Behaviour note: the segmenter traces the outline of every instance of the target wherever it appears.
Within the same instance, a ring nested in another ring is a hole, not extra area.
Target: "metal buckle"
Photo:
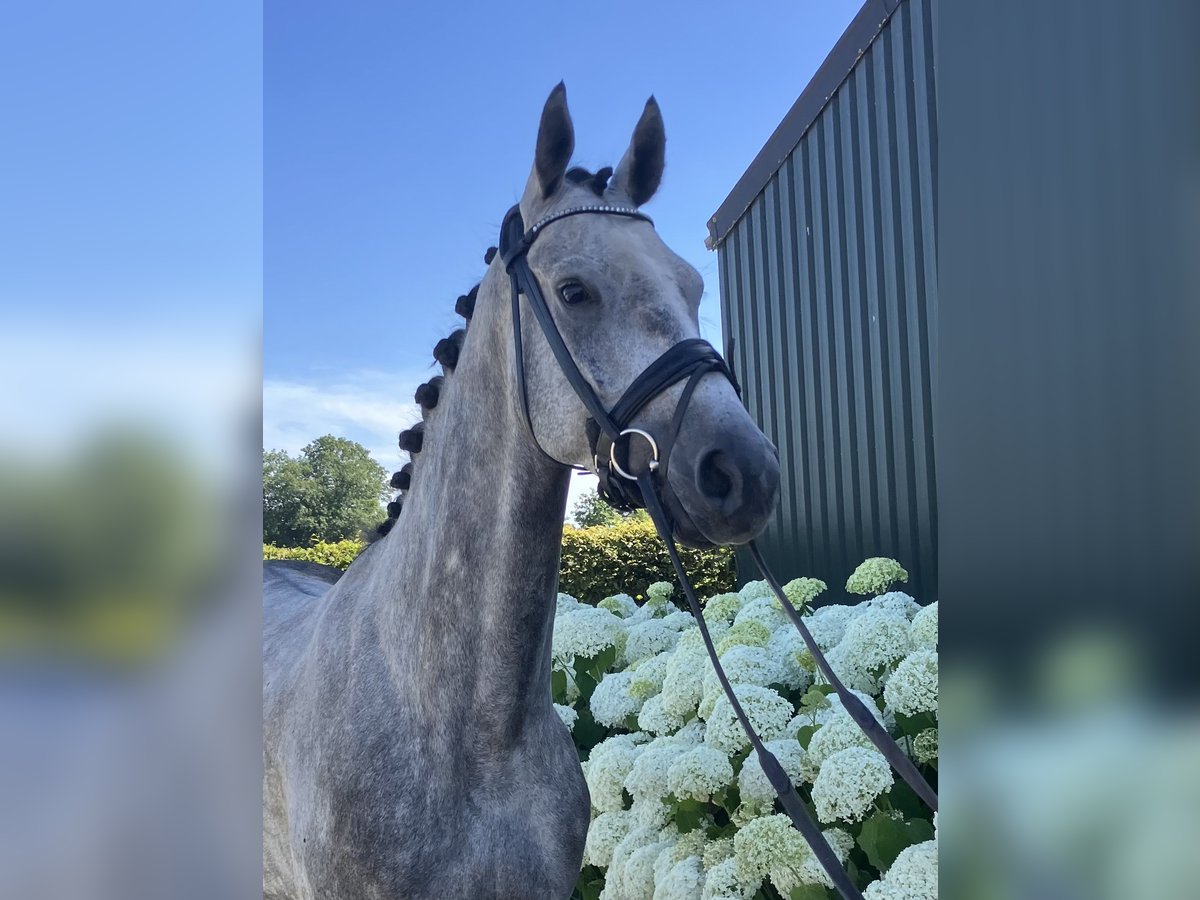
[[[620,432],[618,438],[630,435],[638,435],[644,438],[650,447],[651,457],[648,463],[648,470],[652,472],[656,471],[659,465],[659,450],[657,444],[652,435],[642,429],[634,428],[628,428]],[[617,441],[610,446],[609,459],[611,468],[624,479],[637,482],[637,476],[631,475],[621,468],[616,458]]]

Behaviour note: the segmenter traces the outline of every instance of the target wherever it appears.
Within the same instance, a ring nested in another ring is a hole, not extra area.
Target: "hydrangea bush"
[[[592,607],[560,594],[553,640],[552,696],[560,717],[575,739],[594,807],[575,898],[582,900],[827,900],[837,896],[811,849],[785,816],[723,693],[693,619],[673,600],[671,584],[651,584],[642,603],[621,593]],[[737,592],[717,594],[704,601],[704,615],[726,672],[750,720],[788,774],[851,877],[871,900],[920,900],[937,897],[937,846],[933,814],[895,774],[844,710],[765,582],[752,582]],[[864,700],[932,784],[937,778],[937,603],[922,608],[910,595],[888,589],[908,576],[894,560],[872,559],[859,568],[846,587],[871,596],[856,605],[811,606],[827,586],[814,578],[795,579],[784,588],[841,678]]]

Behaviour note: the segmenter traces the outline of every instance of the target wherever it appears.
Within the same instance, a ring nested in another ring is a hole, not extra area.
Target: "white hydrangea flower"
[[[678,834],[668,829],[659,838],[668,843],[658,854],[653,865],[653,876],[656,891],[674,864],[673,854],[678,844]]]
[[[712,747],[703,744],[682,753],[668,769],[668,790],[679,799],[690,798],[707,801],[715,794],[733,782],[734,774],[731,763],[725,754]]]
[[[768,656],[778,664],[778,681],[790,689],[803,692],[812,684],[812,672],[799,664],[800,654],[806,650],[803,639],[796,629],[789,623],[774,631],[765,649]]]
[[[749,900],[758,889],[762,879],[752,883],[740,876],[736,860],[732,857],[706,870],[706,878],[701,895],[701,900]]]
[[[893,778],[890,766],[884,757],[875,748],[852,747],[835,752],[825,760],[813,784],[811,795],[819,820],[827,823],[839,820],[854,822],[860,821],[872,806],[877,797],[892,786]]]
[[[693,654],[707,658],[708,654],[708,648],[704,647],[704,637],[698,628],[690,628],[683,631],[679,636],[679,641],[676,645],[676,652]],[[721,642],[722,638],[726,637],[730,632],[732,625],[727,625],[723,622],[708,623],[708,635],[713,638],[713,646]]]
[[[915,649],[936,650],[938,639],[938,602],[934,602],[920,610],[912,619],[910,627],[910,638]]]
[[[679,632],[689,629],[696,628],[696,623],[690,612],[680,611],[673,611],[660,620],[667,626]]]
[[[552,655],[555,663],[563,667],[571,666],[575,657],[593,657],[611,646],[620,646],[624,639],[625,627],[622,619],[605,609],[581,606],[559,614],[556,618],[552,641]]]
[[[734,841],[732,837],[726,837],[707,842],[703,855],[703,864],[706,871],[713,869],[719,864],[734,857]]]
[[[866,669],[881,667],[900,660],[912,650],[909,622],[904,615],[884,610],[868,609],[850,622],[837,649],[847,653]]]
[[[713,635],[716,652],[718,656],[723,655],[730,647],[741,645],[764,647],[768,644],[772,633],[767,627],[756,621],[747,620],[735,624],[718,640]]]
[[[755,685],[733,685],[734,694],[740,702],[751,725],[764,741],[774,740],[783,736],[794,711],[791,702],[773,690]],[[707,721],[705,743],[725,753],[734,754],[747,747],[749,742],[726,697],[722,695],[715,703]]]
[[[554,703],[553,706],[560,719],[569,730],[573,729],[578,719],[578,712],[572,707]]]
[[[859,605],[859,610],[880,610],[900,614],[911,620],[921,607],[913,597],[902,591],[892,591],[873,598]]]
[[[871,741],[843,707],[838,706],[811,738],[801,766],[801,776],[803,780],[811,782],[815,779],[824,762],[835,753],[851,747],[872,747]]]
[[[765,687],[780,681],[781,676],[779,663],[764,648],[745,645],[734,645],[727,650],[720,656],[720,662],[730,683],[735,685],[740,684],[750,684]],[[716,671],[710,664],[706,669],[702,686],[704,697],[722,694],[722,689]]]
[[[680,834],[669,854],[671,866],[690,857],[702,858],[707,850],[709,843],[704,829],[696,829],[690,832]]]
[[[826,583],[818,579],[807,577],[800,577],[792,580],[782,586],[785,595],[790,603],[798,610],[813,601],[816,597],[827,589]]]
[[[938,853],[936,841],[928,841],[903,849],[881,879],[868,886],[864,894],[865,900],[938,900]]]
[[[631,827],[646,827],[658,830],[663,829],[667,824],[671,815],[671,811],[662,798],[643,798],[633,803],[630,811]]]
[[[679,638],[679,632],[663,619],[650,619],[633,625],[628,630],[624,651],[626,663],[633,663],[673,649]]]
[[[744,602],[742,598],[738,593],[724,593],[712,597],[705,601],[703,608],[703,615],[710,628],[715,622],[731,623]]]
[[[637,612],[638,606],[632,597],[625,593],[619,593],[606,598],[600,601],[596,606],[607,610],[623,618],[628,618]]]
[[[677,718],[686,718],[695,712],[703,694],[703,678],[706,671],[712,669],[702,645],[698,652],[690,645],[689,637],[700,632],[693,630],[683,634],[667,665],[661,690],[663,708],[666,713]]]
[[[852,620],[847,627],[842,641],[825,654],[829,664],[848,687],[871,694],[879,694],[881,687],[877,676],[912,650],[908,619],[900,614],[883,610],[868,609]]]
[[[937,728],[930,728],[922,731],[913,738],[913,756],[917,762],[926,764],[938,759],[939,749],[939,733]]]
[[[776,795],[761,766],[757,753],[752,752],[744,762],[738,778],[740,796],[743,803],[754,804],[760,807],[768,807],[774,802]],[[777,758],[785,772],[794,783],[800,780],[801,768],[805,752],[799,742],[791,738],[783,738],[764,742],[765,748]]]
[[[598,744],[591,752],[584,771],[594,810],[601,812],[615,811],[624,807],[622,791],[625,780],[642,749],[641,743],[647,737],[640,733],[613,736]]]
[[[734,625],[744,621],[756,621],[763,625],[771,632],[785,625],[791,625],[777,599],[773,595],[766,597],[761,597],[747,602],[735,616]]]
[[[700,857],[690,856],[672,866],[661,880],[657,879],[652,900],[696,900],[702,895],[705,879]]]
[[[767,581],[764,580],[748,581],[738,592],[743,601],[749,601],[764,597],[774,597],[773,590]]]
[[[878,679],[863,663],[862,657],[849,644],[841,643],[826,652],[826,660],[843,684],[852,690],[868,694],[878,694],[881,689]],[[825,682],[824,676],[820,675],[818,681]]]
[[[851,593],[875,595],[883,593],[895,582],[907,582],[908,574],[898,562],[889,558],[875,557],[866,560],[857,567],[846,582],[846,590]]]
[[[602,813],[592,820],[588,830],[584,851],[583,861],[584,865],[606,867],[610,864],[614,848],[628,833],[630,825],[630,814],[628,810],[621,809]]]
[[[674,592],[674,585],[670,582],[660,581],[649,584],[646,592],[648,601],[657,604],[662,604],[669,601]]]
[[[629,667],[634,673],[630,688],[631,696],[642,699],[648,699],[661,691],[667,668],[673,657],[673,652],[664,652],[648,658],[643,659]]]
[[[658,694],[645,701],[638,715],[638,727],[642,730],[657,735],[663,735],[671,733],[683,725],[683,718],[672,715],[665,709],[662,695]]]
[[[679,741],[681,746],[685,745],[690,746],[696,746],[703,743],[705,731],[705,722],[696,719],[689,722],[675,733],[674,737]]]
[[[933,650],[918,650],[906,656],[896,668],[888,680],[884,692],[884,697],[888,705],[894,710],[905,715],[914,715],[924,712],[936,712],[938,702],[938,653]]]
[[[832,880],[814,853],[810,853],[801,864],[794,869],[795,885],[806,884],[818,884],[831,889],[834,885]],[[844,866],[855,843],[854,838],[847,832],[839,828],[832,828],[822,832],[839,862]],[[776,886],[786,893],[783,887],[777,883]]]
[[[676,736],[659,736],[646,744],[636,759],[624,782],[624,787],[635,801],[645,798],[662,798],[669,792],[668,783],[668,769],[681,753],[689,749],[691,745],[682,743]]]
[[[667,844],[660,840],[660,829],[635,825],[614,848],[611,861],[606,874],[606,886],[604,895],[615,900],[653,900],[653,864],[658,854]]]
[[[580,603],[575,597],[565,593],[560,592],[557,594],[556,609],[556,615],[562,614],[571,610],[587,608],[585,604]]]
[[[805,624],[820,649],[828,651],[842,640],[848,625],[855,617],[855,607],[840,605],[828,605],[815,610],[811,616],[804,617]]]
[[[734,859],[741,877],[748,882],[768,877],[787,896],[798,883],[794,871],[812,854],[806,842],[785,814],[773,814],[752,819],[737,832],[734,839]]]
[[[606,674],[594,690],[590,700],[590,706],[595,722],[610,728],[623,727],[629,716],[636,715],[641,709],[643,701],[632,696],[629,690],[635,673],[627,670]]]

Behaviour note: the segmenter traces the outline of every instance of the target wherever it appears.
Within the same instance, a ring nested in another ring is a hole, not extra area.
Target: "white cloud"
[[[87,330],[28,322],[0,329],[0,380],[6,385],[0,399],[0,451],[52,460],[66,461],[90,435],[115,428],[153,434],[172,441],[194,461],[216,471],[231,472],[245,459],[247,426],[256,411],[260,361],[253,331],[242,323],[220,320],[188,328],[144,327],[140,332],[116,328]]]
[[[400,451],[396,443],[398,432],[420,420],[420,409],[410,400],[417,386],[429,377],[428,371],[399,374],[365,370],[341,375],[328,382],[319,384],[283,379],[266,379],[263,385],[263,447],[268,450],[277,449],[295,455],[314,438],[327,434],[348,438],[365,446],[376,460],[392,472],[407,461],[407,455]],[[571,477],[567,506],[568,512],[582,495],[596,492],[597,479],[591,474],[576,474]]]
[[[392,471],[408,459],[396,444],[398,432],[420,420],[420,409],[411,399],[418,385],[429,378],[429,373],[392,373],[364,370],[346,374],[320,384],[284,379],[265,379],[263,385],[263,447],[269,450],[282,450],[294,455],[315,438],[325,434],[348,438],[365,446],[376,460]]]

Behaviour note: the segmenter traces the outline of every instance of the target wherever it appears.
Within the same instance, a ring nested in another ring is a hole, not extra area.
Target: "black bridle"
[[[501,228],[499,252],[510,278],[513,327],[518,387],[524,421],[535,446],[547,456],[535,437],[529,413],[521,330],[521,299],[523,295],[561,369],[590,416],[587,427],[594,466],[605,499],[619,509],[645,508],[668,552],[722,688],[765,773],[793,824],[804,836],[843,899],[862,900],[861,893],[848,876],[775,756],[765,746],[749,721],[721,665],[698,600],[678,554],[674,539],[674,525],[662,500],[661,489],[666,486],[669,458],[694,390],[703,376],[715,372],[728,379],[740,396],[740,387],[723,357],[706,341],[691,338],[673,345],[637,377],[610,411],[606,410],[565,344],[525,255],[546,226],[567,217],[584,214],[614,215],[654,223],[636,208],[598,203],[566,208],[543,217],[526,230],[518,206],[508,210]],[[750,541],[750,553],[827,681],[833,686],[847,712],[900,775],[932,810],[937,811],[937,796],[907,756],[856,695],[850,692],[836,675],[774,575],[767,568],[757,547]],[[629,424],[646,404],[673,385],[687,380],[666,435],[659,438]],[[629,472],[627,439],[637,435],[647,442],[650,453],[646,464],[636,475]]]
[[[722,356],[707,342],[699,338],[679,341],[649,365],[631,384],[612,409],[607,411],[578,367],[555,324],[544,297],[525,257],[531,245],[547,224],[580,214],[606,214],[652,222],[649,217],[633,208],[598,204],[567,208],[548,215],[525,231],[519,208],[515,205],[504,218],[498,251],[510,277],[518,389],[524,423],[538,450],[529,413],[522,341],[520,295],[524,295],[564,375],[588,410],[587,435],[595,470],[605,499],[618,510],[627,511],[644,506],[640,492],[634,487],[637,476],[628,473],[628,439],[638,435],[649,445],[648,470],[658,472],[661,481],[665,485],[670,452],[682,423],[682,419],[699,380],[710,371],[724,374],[740,394],[740,388]],[[633,418],[656,396],[686,378],[686,383],[666,436],[657,440],[645,430],[630,427]]]

